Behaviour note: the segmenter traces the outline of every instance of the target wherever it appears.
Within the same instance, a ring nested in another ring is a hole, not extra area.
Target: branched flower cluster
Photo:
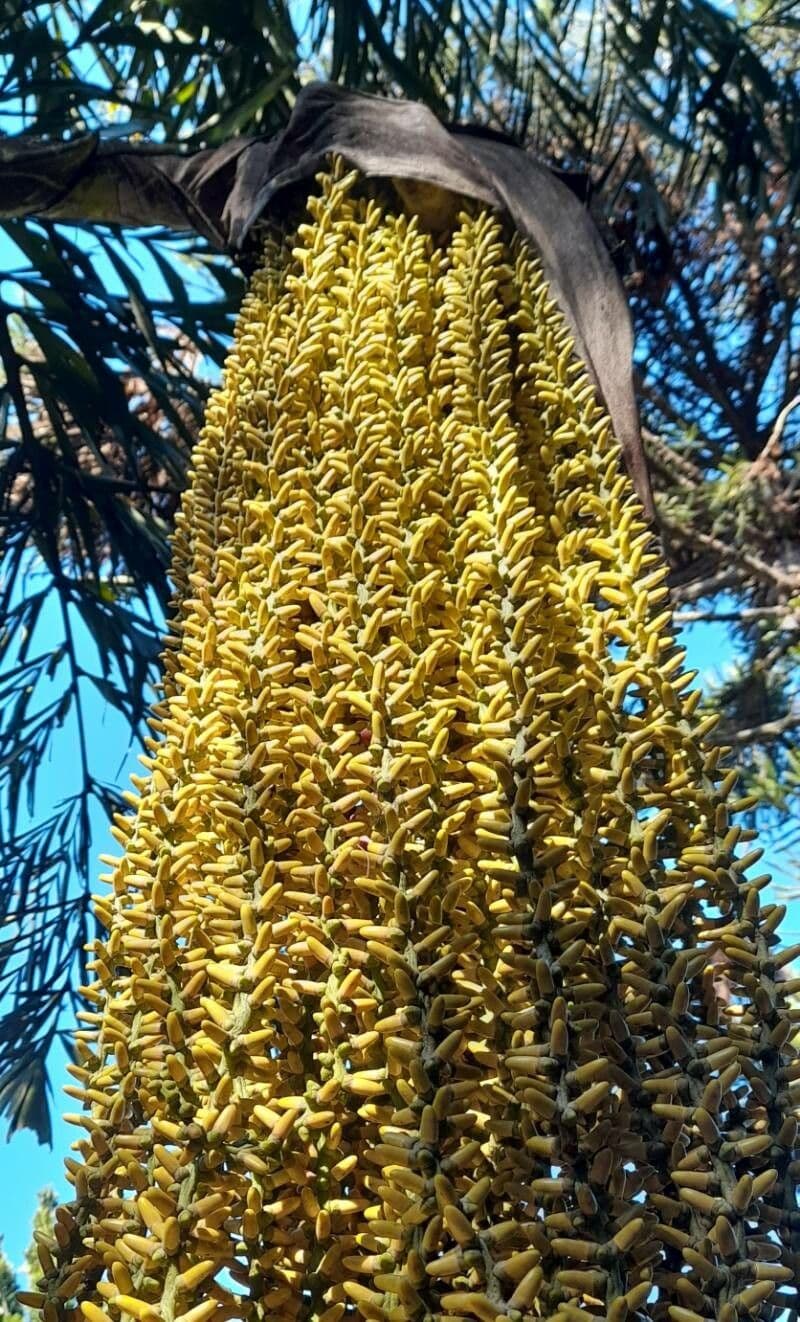
[[[797,952],[776,953],[779,908],[760,901],[768,877],[747,878],[760,853],[733,817],[751,802],[734,798],[735,773],[722,770],[671,630],[663,564],[620,466],[618,449],[531,248],[492,214],[466,204],[444,242],[377,199],[336,160],[296,230],[272,237],[242,310],[223,385],[212,398],[175,538],[177,604],[146,770],[115,830],[124,852],[97,907],[109,935],[97,943],[75,1074],[81,1136],[68,1166],[76,1197],[58,1212],[55,1242],[42,1245],[44,1322],[55,1322],[76,1298],[87,1322],[387,1319],[398,1322],[768,1319],[795,1275],[797,1091],[800,1075],[783,967]]]

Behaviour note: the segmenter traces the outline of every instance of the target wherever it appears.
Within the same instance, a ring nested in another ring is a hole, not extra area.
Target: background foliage
[[[46,1188],[39,1191],[31,1228],[31,1240],[25,1252],[22,1268],[25,1277],[24,1286],[20,1284],[18,1271],[3,1251],[0,1238],[0,1322],[37,1322],[41,1315],[38,1311],[29,1310],[18,1302],[17,1293],[21,1288],[30,1289],[40,1277],[42,1270],[37,1246],[41,1242],[52,1243],[57,1199],[53,1189]]]
[[[703,0],[585,3],[581,0],[311,0],[305,7],[289,1],[65,0],[50,6],[0,2],[0,131],[62,137],[89,129],[191,147],[281,128],[302,82],[318,75],[371,91],[423,99],[446,121],[471,121],[502,130],[561,170],[595,214],[628,285],[638,329],[637,382],[680,619],[728,619],[737,631],[742,666],[717,696],[723,734],[768,800],[766,825],[786,827],[800,790],[796,664],[800,651],[800,408],[800,252],[796,219],[800,181],[800,86],[796,71],[798,4],[715,5]],[[168,534],[209,379],[218,371],[244,283],[230,260],[192,238],[17,220],[5,223],[0,288],[0,617],[0,1104],[13,1127],[29,1125],[48,1138],[47,1061],[54,1039],[72,1020],[85,942],[91,934],[92,822],[122,805],[91,728],[92,692],[111,704],[134,738],[141,729],[167,593]],[[42,766],[65,730],[78,756],[62,769],[63,794],[51,805],[38,792]]]

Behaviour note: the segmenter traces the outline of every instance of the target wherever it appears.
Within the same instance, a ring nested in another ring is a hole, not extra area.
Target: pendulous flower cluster
[[[86,1322],[223,1322],[234,1318],[298,1322],[461,1322],[771,1318],[795,1295],[798,1226],[796,1144],[800,1073],[785,967],[799,952],[778,949],[779,906],[762,902],[751,832],[736,824],[735,772],[722,768],[671,629],[664,565],[634,498],[608,424],[530,246],[496,215],[466,202],[447,236],[434,236],[337,159],[319,179],[302,222],[270,237],[241,314],[223,385],[212,398],[175,538],[176,607],[145,769],[114,832],[123,849],[96,910],[109,932],[96,946],[74,1073],[82,1134],[68,1163],[75,1199],[58,1212],[55,1242],[42,1244],[44,1322],[57,1322],[77,1299]]]

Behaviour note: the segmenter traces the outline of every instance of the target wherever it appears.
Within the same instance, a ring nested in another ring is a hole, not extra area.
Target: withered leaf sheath
[[[109,933],[97,946],[73,1094],[85,1105],[69,1173],[76,1198],[59,1211],[55,1244],[42,1246],[46,1322],[78,1301],[87,1322],[388,1319],[392,1322],[649,1317],[685,1322],[771,1316],[796,1273],[795,1119],[800,1071],[777,938],[778,909],[759,900],[767,877],[748,878],[751,834],[735,823],[734,774],[721,771],[671,630],[663,565],[620,467],[617,447],[531,250],[494,215],[466,206],[444,242],[374,196],[336,161],[294,232],[270,239],[242,310],[223,385],[213,396],[175,540],[177,603],[146,772],[115,832],[124,849],[97,910]]]

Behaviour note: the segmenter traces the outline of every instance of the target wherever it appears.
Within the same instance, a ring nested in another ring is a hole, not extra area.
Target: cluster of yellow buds
[[[114,831],[123,849],[96,910],[109,932],[96,946],[74,1073],[82,1134],[68,1163],[75,1199],[58,1212],[55,1241],[41,1244],[42,1292],[28,1297],[54,1322],[77,1300],[86,1322],[340,1322],[508,1322],[646,1319],[669,1322],[777,1317],[796,1277],[798,1060],[783,968],[798,952],[778,948],[779,907],[761,901],[767,876],[747,877],[760,854],[734,816],[746,808],[695,710],[699,697],[671,631],[664,565],[620,464],[618,448],[531,247],[496,214],[466,202],[446,238],[436,237],[336,159],[296,225],[272,236],[243,307],[222,387],[213,395],[175,535],[176,610],[145,768]]]

